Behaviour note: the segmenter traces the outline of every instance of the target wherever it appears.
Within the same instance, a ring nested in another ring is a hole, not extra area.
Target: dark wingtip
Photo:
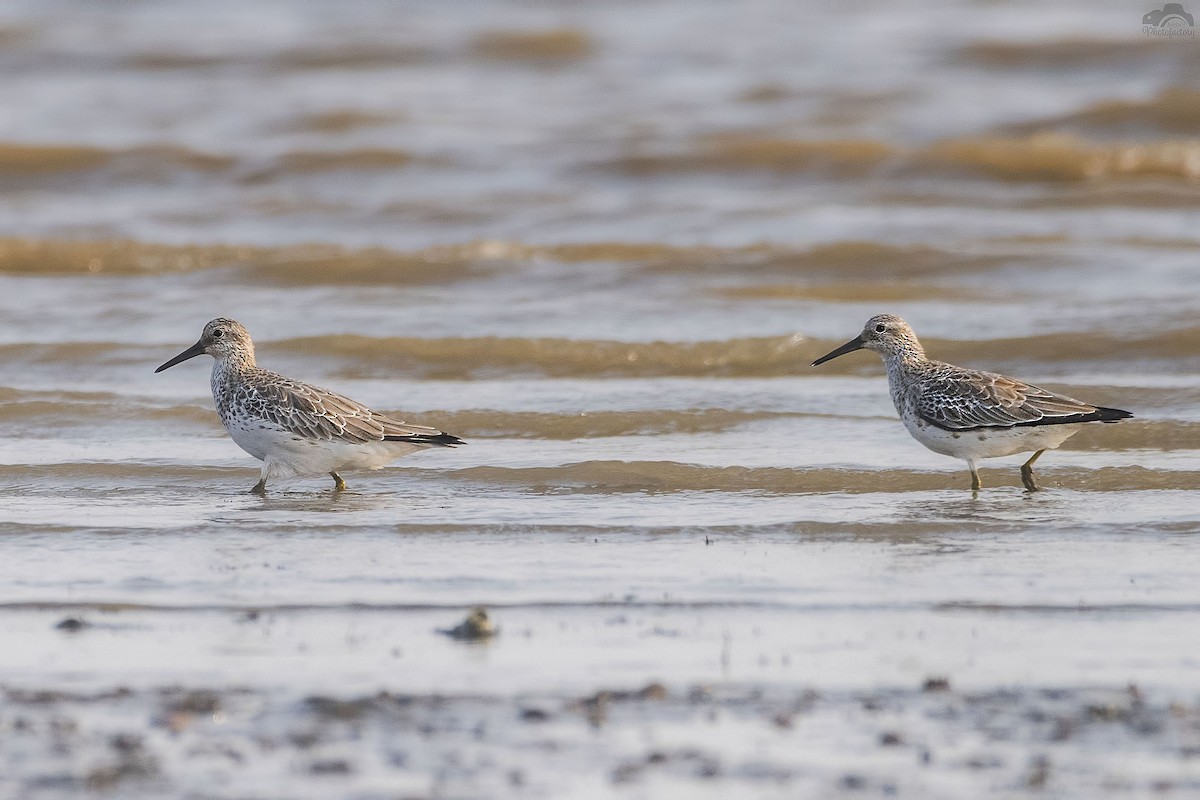
[[[1104,422],[1112,422],[1135,417],[1132,413],[1124,410],[1105,407],[1096,407],[1097,420]]]
[[[447,433],[440,433],[438,436],[430,437],[431,442],[439,446],[452,447],[466,444],[466,442],[458,437]]]
[[[465,441],[456,436],[442,432],[437,433],[439,434],[433,435],[417,434],[405,436],[385,436],[383,441],[396,441],[436,446],[448,447],[452,447],[460,445],[466,445]]]
[[[1114,423],[1134,416],[1131,412],[1105,407],[1095,407],[1095,410],[1087,412],[1060,416],[1045,416],[1038,419],[1016,423],[1008,427],[1017,428],[1069,424],[1078,424],[1094,422]]]

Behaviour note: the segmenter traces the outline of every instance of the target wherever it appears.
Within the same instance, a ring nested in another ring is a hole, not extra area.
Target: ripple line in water
[[[522,487],[538,492],[559,488],[606,493],[650,492],[661,493],[696,491],[733,492],[755,492],[767,494],[852,494],[930,491],[958,488],[962,478],[947,473],[897,469],[872,470],[829,468],[758,468],[739,466],[714,467],[664,461],[654,462],[589,461],[550,467],[530,467],[520,468],[485,466],[438,472],[439,477]],[[1057,467],[1046,471],[1047,479],[1058,489],[1097,492],[1154,490],[1191,490],[1200,484],[1200,472],[1151,469],[1140,467],[1106,467],[1087,469]],[[981,470],[994,486],[1004,486],[1012,477],[1014,468]]]

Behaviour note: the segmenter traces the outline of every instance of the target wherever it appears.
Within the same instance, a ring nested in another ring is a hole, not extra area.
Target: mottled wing
[[[461,442],[456,438],[428,426],[412,425],[388,418],[347,397],[305,383],[284,378],[271,373],[268,380],[247,381],[246,405],[264,418],[299,436],[317,440],[338,440],[350,443],[361,443],[385,441],[403,441],[411,443],[449,446]]]
[[[984,427],[990,428],[1058,424],[1107,420],[1110,409],[1105,409],[998,374],[946,366],[925,376],[921,380],[916,406],[918,414],[928,422],[940,428],[953,431]]]

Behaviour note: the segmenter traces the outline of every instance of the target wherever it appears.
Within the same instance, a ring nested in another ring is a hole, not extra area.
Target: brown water
[[[1200,793],[1200,674],[1193,635],[1200,623],[1200,501],[1200,43],[1148,38],[1129,4],[707,3],[81,3],[15,0],[0,9],[0,600],[0,797],[60,798],[98,791],[121,797],[1013,797]],[[212,410],[203,360],[152,374],[218,314],[242,320],[256,337],[261,363],[467,438],[469,447],[419,454],[381,472],[347,475],[351,492],[333,496],[325,479],[282,484],[265,499],[247,495],[258,466],[226,437]],[[906,316],[936,358],[1006,372],[1137,415],[1135,421],[1085,430],[1038,463],[1045,493],[1022,493],[1014,457],[985,464],[985,491],[972,498],[964,465],[924,450],[897,423],[878,360],[866,353],[808,367],[882,310]],[[487,605],[500,635],[475,644],[441,636],[475,605]]]

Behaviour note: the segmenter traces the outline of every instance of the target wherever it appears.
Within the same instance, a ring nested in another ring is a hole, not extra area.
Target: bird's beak
[[[155,370],[155,374],[161,372],[175,365],[205,353],[205,347],[202,341],[196,341],[198,342],[160,366]]]
[[[865,343],[861,335],[860,335],[823,356],[812,362],[812,366],[817,366],[838,357],[864,348]]]

